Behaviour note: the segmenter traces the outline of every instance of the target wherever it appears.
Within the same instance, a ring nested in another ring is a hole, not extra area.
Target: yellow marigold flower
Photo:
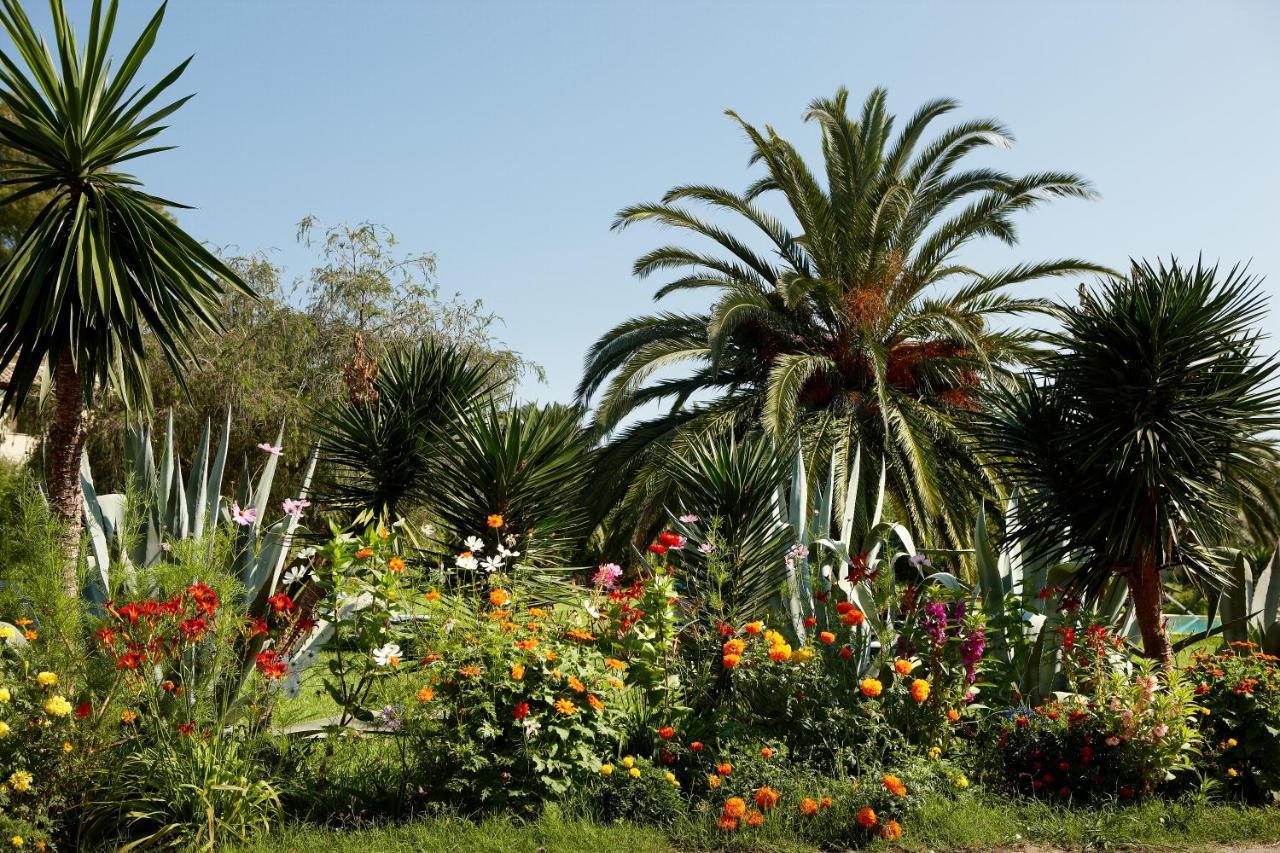
[[[13,629],[6,625],[0,627],[0,640],[6,640],[11,639],[14,635]]]
[[[36,680],[39,685],[43,687],[49,687],[56,686],[59,682],[59,678],[55,673],[47,671],[41,671],[36,676]]]
[[[14,772],[9,778],[8,783],[17,793],[26,793],[32,788],[33,777],[30,772],[24,770],[20,770]]]
[[[431,702],[435,697],[435,691],[430,687],[422,687],[417,693],[417,699],[421,702]]]
[[[70,742],[64,742],[62,746],[64,753],[69,753],[73,751],[74,747]]]
[[[632,768],[635,763],[635,759],[631,756],[626,756],[621,761],[622,765],[627,768]]]
[[[1226,742],[1227,748],[1233,748],[1238,745],[1238,741],[1234,738],[1229,738]]]
[[[718,775],[712,774],[707,777],[709,787],[713,789],[718,789],[722,784],[722,778]]]
[[[1227,773],[1228,777],[1234,778],[1238,776],[1238,771],[1234,768],[1228,768]]]
[[[668,771],[664,773],[664,779],[669,782],[675,782],[676,780],[674,773]]]
[[[600,770],[601,774],[606,776],[611,775],[614,771],[613,765],[605,763],[601,766]]]
[[[21,848],[25,842],[23,837],[19,835],[14,835],[10,840],[11,845],[15,848]]]
[[[941,757],[942,751],[939,747],[933,745],[928,751],[928,757],[932,759],[937,759]]]
[[[792,650],[789,644],[784,643],[772,647],[769,653],[770,659],[775,662],[782,662],[789,661],[792,654]]]
[[[487,526],[493,529],[498,529],[506,525],[502,514],[489,514],[486,521]]]
[[[12,697],[8,688],[0,688],[0,703],[8,703]]]
[[[882,683],[878,680],[874,678],[865,678],[859,683],[859,688],[863,695],[872,698],[878,697],[881,693],[883,689]]]
[[[507,603],[510,599],[509,593],[503,589],[499,588],[495,588],[489,592],[489,602],[495,607],[501,607]]]
[[[587,698],[588,704],[597,712],[604,710],[606,704],[594,694],[589,694]]]
[[[958,775],[954,781],[955,786],[960,789],[966,789],[969,785],[969,781],[965,775]]]
[[[605,658],[604,663],[607,668],[622,671],[626,669],[627,665],[624,661],[614,658]]]
[[[894,664],[894,668],[897,674],[905,676],[910,674],[914,669],[916,665],[913,661],[900,658],[895,660]]]
[[[639,778],[641,774],[640,768],[633,767],[629,769],[628,773],[631,778]]]
[[[11,728],[6,722],[0,721],[0,738],[7,737],[11,732]]]
[[[563,698],[558,700],[553,704],[556,710],[563,715],[569,716],[575,714],[578,710],[576,705],[571,701]]]
[[[511,678],[518,681],[522,680],[525,674],[525,665],[517,663],[512,666],[510,672]]]
[[[804,647],[794,651],[791,656],[791,661],[795,663],[804,663],[813,658],[813,652],[810,648]]]
[[[120,720],[121,723],[127,725],[132,724],[137,718],[137,713],[128,709],[121,711]]]
[[[60,718],[68,716],[72,710],[71,704],[62,696],[55,695],[46,700],[43,707],[46,713],[51,716]]]
[[[920,679],[915,679],[910,686],[910,694],[914,701],[918,703],[922,703],[927,700],[930,693],[930,685],[926,680]]]

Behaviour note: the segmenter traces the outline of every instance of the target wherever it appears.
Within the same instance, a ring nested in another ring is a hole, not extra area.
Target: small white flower
[[[434,535],[437,529],[431,523],[423,523],[419,529],[424,536],[430,537]]]
[[[296,559],[306,561],[312,559],[316,553],[316,548],[312,547],[308,547],[303,549],[296,554]]]
[[[484,546],[483,540],[476,536],[472,536],[467,538],[464,542],[466,549],[474,553],[482,553]]]
[[[298,566],[289,569],[284,574],[282,580],[287,585],[293,585],[305,579],[309,573],[309,569],[305,566]]]
[[[477,559],[470,554],[464,554],[457,557],[455,561],[456,567],[467,571],[475,571],[479,564]]]
[[[408,522],[402,517],[398,517],[392,524],[392,528],[400,528]]]
[[[509,534],[504,537],[505,544],[510,547],[514,547],[518,540],[518,538],[513,534]]]
[[[499,556],[492,556],[485,559],[481,564],[485,571],[492,574],[503,567],[503,559]]]
[[[378,666],[394,666],[398,665],[402,652],[398,644],[392,643],[388,643],[374,650],[373,655],[375,662]]]
[[[504,559],[509,559],[519,557],[521,552],[512,550],[502,544],[498,544],[498,555]]]
[[[540,722],[532,717],[527,717],[521,722],[527,734],[531,736],[535,735],[540,731],[542,727]]]

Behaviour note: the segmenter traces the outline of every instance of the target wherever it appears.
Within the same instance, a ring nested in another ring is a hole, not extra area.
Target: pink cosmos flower
[[[256,521],[257,515],[257,508],[241,509],[237,502],[232,504],[231,511],[231,517],[234,522],[241,526],[247,526],[251,525]]]
[[[311,505],[309,501],[300,497],[299,499],[285,499],[283,502],[283,509],[285,513],[291,516],[296,520],[301,518],[303,514],[303,510]]]
[[[267,453],[274,456],[278,456],[282,455],[282,446],[273,445],[268,442],[264,442],[257,445],[258,449],[262,450]]]
[[[698,546],[699,551],[704,554],[710,554],[716,552],[716,547],[713,543],[705,542]]]
[[[613,589],[616,585],[618,579],[622,574],[622,568],[616,564],[608,563],[600,566],[593,577],[593,583],[598,587],[602,589]]]
[[[700,520],[699,516],[695,514],[690,513],[679,516],[679,520],[683,523],[694,523]]]

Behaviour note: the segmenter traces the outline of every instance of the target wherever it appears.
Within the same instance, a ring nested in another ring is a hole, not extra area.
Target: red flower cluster
[[[277,680],[285,676],[288,670],[287,662],[283,660],[275,650],[267,650],[256,655],[256,668],[267,680]]]

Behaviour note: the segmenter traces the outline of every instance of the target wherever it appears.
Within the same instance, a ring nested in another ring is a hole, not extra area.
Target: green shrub
[[[1196,765],[1206,776],[1220,781],[1230,793],[1253,802],[1276,801],[1280,796],[1280,675],[1277,671],[1275,656],[1262,653],[1250,643],[1235,643],[1233,649],[1213,656],[1197,655],[1187,669],[1187,677],[1195,683],[1194,693],[1203,710],[1199,719],[1204,743]]]

